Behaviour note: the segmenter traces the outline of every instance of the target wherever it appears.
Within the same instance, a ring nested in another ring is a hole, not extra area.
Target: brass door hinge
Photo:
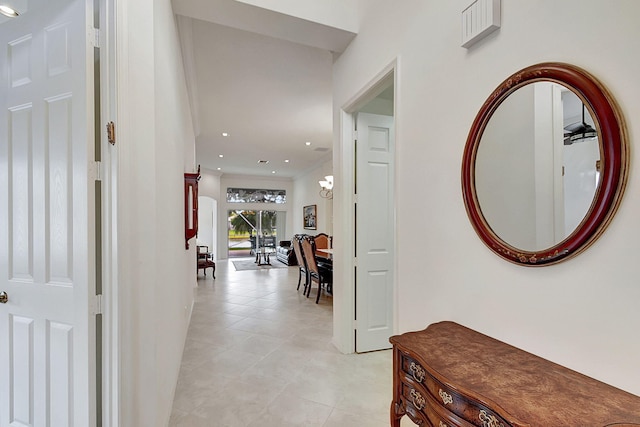
[[[107,137],[108,141],[111,145],[115,145],[115,125],[113,121],[111,121],[106,125],[107,133]]]

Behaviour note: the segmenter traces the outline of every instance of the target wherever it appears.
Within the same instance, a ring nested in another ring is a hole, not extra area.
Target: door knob
[[[8,295],[7,293],[3,291],[4,292],[0,292],[0,303],[6,304],[8,301]]]

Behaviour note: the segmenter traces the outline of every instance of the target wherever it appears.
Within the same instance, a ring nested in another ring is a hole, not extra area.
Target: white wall
[[[331,236],[333,235],[333,200],[322,198],[319,194],[320,188],[319,181],[324,179],[325,176],[333,174],[332,169],[332,160],[327,160],[303,175],[296,177],[293,189],[293,228],[289,234],[291,238],[295,234],[306,234],[315,235],[321,233],[325,233]],[[305,230],[303,226],[303,206],[317,204],[317,230]]]
[[[184,189],[183,172],[194,172],[195,138],[193,134],[175,22],[169,0],[136,0],[118,2],[118,133],[119,194],[118,205],[118,259],[119,319],[120,331],[119,344],[120,418],[118,425],[123,427],[148,425],[159,426],[168,424],[196,282],[195,247],[185,250],[184,229]]]
[[[221,197],[220,180],[220,173],[215,171],[210,170],[202,167],[201,172],[201,178],[199,182],[198,191],[199,196],[205,196],[210,197],[219,202],[227,195],[223,194]]]
[[[206,196],[198,196],[198,223],[197,244],[207,246],[210,252],[216,248],[215,244],[217,241],[217,201],[210,197]]]
[[[545,61],[564,61],[583,67],[600,79],[616,98],[627,121],[631,146],[639,133],[640,101],[637,78],[640,73],[640,59],[631,53],[638,51],[640,2],[629,0],[586,2],[582,0],[502,1],[502,28],[469,50],[461,48],[460,13],[471,0],[402,1],[368,0],[359,34],[334,66],[334,139],[339,140],[340,108],[388,64],[398,57],[397,152],[397,332],[420,329],[436,321],[451,319],[636,394],[640,394],[640,339],[637,331],[640,320],[640,268],[638,243],[640,239],[640,174],[633,172],[640,162],[640,151],[631,149],[631,171],[625,195],[618,212],[603,236],[584,253],[566,262],[544,268],[527,268],[510,264],[493,254],[477,237],[467,217],[461,194],[460,172],[463,149],[470,126],[481,105],[501,81],[522,67]],[[336,164],[341,166],[342,146],[335,148]],[[342,213],[337,209],[335,222],[342,221]],[[336,274],[341,276],[340,263],[336,261]],[[420,226],[415,226],[418,213]]]

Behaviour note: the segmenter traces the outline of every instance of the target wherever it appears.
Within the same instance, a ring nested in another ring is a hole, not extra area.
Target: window
[[[286,190],[260,189],[229,188],[228,188],[227,189],[227,203],[271,203],[282,204],[286,203]]]

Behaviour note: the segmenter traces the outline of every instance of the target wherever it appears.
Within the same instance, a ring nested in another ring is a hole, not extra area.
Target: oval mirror
[[[496,89],[483,105],[475,119],[468,137],[463,157],[462,176],[463,197],[469,218],[482,241],[498,255],[514,263],[530,266],[550,265],[576,255],[589,246],[602,232],[617,209],[626,183],[628,155],[623,120],[611,96],[595,78],[580,68],[563,63],[543,63],[526,68],[509,77]]]

